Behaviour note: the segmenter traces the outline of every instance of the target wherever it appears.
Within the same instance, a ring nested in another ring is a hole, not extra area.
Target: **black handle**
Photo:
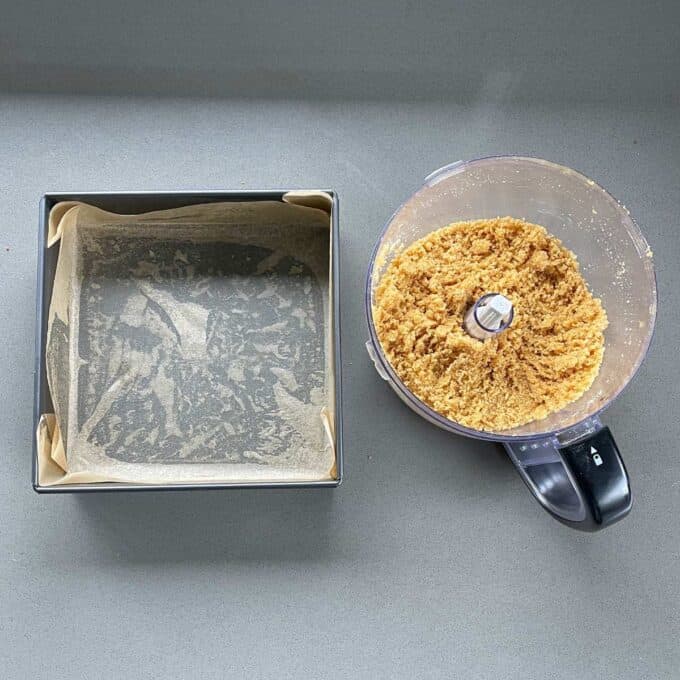
[[[610,525],[626,516],[632,507],[632,497],[628,475],[616,443],[608,427],[605,427],[586,439],[559,449],[563,460],[570,473],[585,506],[586,517],[583,521],[589,525],[583,529],[595,531]]]
[[[632,497],[628,475],[624,464],[609,428],[603,426],[594,418],[587,435],[567,445],[560,446],[555,437],[538,442],[506,442],[505,447],[523,479],[536,498],[546,510],[562,523],[582,531],[596,531],[612,524],[626,516],[632,507]]]

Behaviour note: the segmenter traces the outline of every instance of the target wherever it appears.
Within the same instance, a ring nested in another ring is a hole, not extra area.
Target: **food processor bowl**
[[[597,530],[625,516],[633,503],[627,473],[610,432],[600,421],[599,414],[619,395],[640,367],[650,344],[656,316],[656,288],[652,252],[628,210],[598,184],[575,170],[542,159],[512,156],[499,156],[453,163],[429,175],[422,186],[391,216],[376,245],[369,264],[365,297],[369,334],[367,348],[378,372],[413,410],[434,424],[459,435],[502,442],[521,475],[540,503],[560,521],[583,530]],[[577,256],[583,275],[596,298],[600,298],[608,317],[602,366],[591,387],[577,400],[545,418],[508,430],[488,432],[468,428],[435,412],[411,392],[399,379],[382,350],[373,321],[374,294],[380,279],[393,258],[412,243],[451,222],[510,216],[542,225]]]

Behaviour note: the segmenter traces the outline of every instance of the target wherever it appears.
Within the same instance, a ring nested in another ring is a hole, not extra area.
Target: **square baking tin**
[[[282,201],[284,196],[292,189],[269,191],[142,192],[47,193],[40,202],[37,274],[36,341],[32,484],[38,493],[73,493],[107,491],[140,491],[237,488],[302,488],[337,487],[342,481],[343,467],[340,334],[338,198],[333,191],[319,190],[331,197],[330,232],[330,276],[331,344],[334,393],[334,418],[335,478],[326,480],[301,482],[276,481],[272,482],[221,482],[165,484],[93,483],[44,486],[39,483],[38,448],[35,433],[41,414],[52,412],[53,407],[47,380],[45,356],[48,314],[60,244],[47,248],[49,214],[54,205],[63,201],[81,201],[107,211],[122,214],[135,214],[190,205],[219,202],[262,201]]]

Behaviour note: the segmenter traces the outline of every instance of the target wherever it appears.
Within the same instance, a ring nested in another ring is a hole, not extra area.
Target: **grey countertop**
[[[361,92],[340,97],[158,97],[17,93],[0,95],[0,324],[3,348],[0,381],[3,476],[0,512],[0,665],[6,678],[144,677],[413,678],[676,678],[680,665],[680,509],[678,313],[679,268],[680,124],[677,102],[659,96],[643,76],[664,63],[678,74],[677,42],[657,64],[649,55],[636,78],[645,95],[638,98],[615,92],[533,98],[519,93],[514,60],[504,72],[494,61],[480,87],[464,96],[370,97]],[[30,486],[36,236],[39,195],[49,190],[220,189],[265,188],[293,185],[331,187],[340,193],[346,480],[338,490],[36,496]],[[411,413],[377,376],[364,350],[363,286],[370,250],[383,223],[430,171],[452,161],[499,153],[537,155],[577,168],[604,184],[632,210],[655,253],[661,309],[651,352],[638,377],[603,417],[616,436],[630,473],[636,500],[631,516],[600,534],[586,535],[561,526],[538,507],[498,446],[448,435]]]

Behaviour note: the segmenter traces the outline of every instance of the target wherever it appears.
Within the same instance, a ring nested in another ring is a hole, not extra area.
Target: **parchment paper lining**
[[[329,197],[319,192],[290,192],[283,202],[214,203],[130,216],[115,215],[81,203],[59,203],[50,214],[49,245],[61,242],[49,315],[46,357],[48,380],[56,414],[45,414],[38,425],[39,481],[43,485],[108,481],[136,483],[168,483],[238,481],[313,481],[335,477],[329,258],[330,252]]]

